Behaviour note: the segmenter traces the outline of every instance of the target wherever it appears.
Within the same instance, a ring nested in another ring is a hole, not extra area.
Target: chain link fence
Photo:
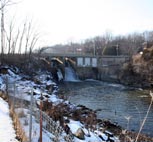
[[[60,140],[60,135],[61,137],[63,132],[64,134],[64,131],[62,127],[60,126],[58,122],[56,122],[44,112],[39,109],[38,108],[36,105],[36,100],[37,99],[33,98],[33,93],[31,90],[31,96],[32,96],[30,101],[24,99],[21,91],[20,93],[17,87],[17,83],[15,82],[10,82],[7,77],[5,81],[6,83],[6,93],[8,96],[11,103],[11,109],[14,110],[17,108],[25,108],[30,110],[30,114],[35,117],[36,121],[39,122],[40,122],[40,115],[42,115],[42,125],[43,129],[44,129],[51,133],[55,136],[55,139],[51,140],[54,142],[59,142]],[[72,142],[74,141],[74,137],[71,131],[70,132],[69,134],[65,134],[64,140],[67,142]],[[29,134],[29,138],[30,136],[32,134]],[[31,104],[32,106],[29,105]],[[31,131],[30,133],[32,133]]]

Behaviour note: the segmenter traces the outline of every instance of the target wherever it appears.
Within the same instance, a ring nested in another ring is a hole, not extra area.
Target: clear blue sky
[[[141,32],[147,30],[153,30],[153,0],[22,0],[19,4],[9,7],[8,11],[9,17],[17,17],[18,21],[22,22],[25,17],[28,19],[33,19],[34,23],[39,30],[42,34],[41,43],[39,44],[46,45],[52,45],[58,43],[65,43],[73,41],[80,41],[80,40],[100,35],[103,35],[106,31],[110,31],[113,35],[124,34],[135,32]],[[16,0],[14,1],[20,1]]]

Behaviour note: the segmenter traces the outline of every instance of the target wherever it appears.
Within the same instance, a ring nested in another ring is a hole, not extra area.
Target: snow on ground
[[[75,137],[74,140],[76,142],[102,142],[102,139],[99,138],[98,135],[94,134],[96,133],[90,132],[90,136],[88,136],[88,130],[84,128],[83,124],[82,124],[78,121],[70,120],[70,123],[68,125],[70,128],[73,134],[75,134],[78,129],[80,128],[84,131],[85,135],[85,140],[81,140]]]
[[[0,142],[19,142],[14,138],[16,137],[15,130],[14,130],[12,121],[9,115],[9,107],[7,103],[8,102],[5,102],[1,97],[0,99]]]
[[[29,135],[29,127],[30,121],[29,117],[30,119],[30,114],[28,113],[30,113],[28,109],[18,108],[20,109],[16,109],[16,113],[20,114],[20,118],[19,116],[20,122],[25,133],[28,138]],[[40,126],[38,120],[37,122],[34,116],[32,118],[32,135],[31,133],[32,142],[38,142],[39,138],[40,131],[38,130],[40,130]],[[42,136],[42,141],[45,142],[51,142],[51,138],[55,138],[53,137],[55,136],[50,133],[44,130],[43,129]]]
[[[35,93],[34,97],[38,102],[39,100],[41,92],[43,96],[43,97],[54,103],[55,105],[65,100],[59,99],[56,95],[58,89],[57,85],[52,81],[50,76],[49,75],[45,75],[43,74],[38,76],[38,80],[41,81],[41,85],[36,84],[32,81],[31,81],[23,79],[21,78],[23,77],[15,74],[10,70],[9,69],[9,74],[0,76],[0,87],[4,89],[5,87],[4,81],[7,77],[11,82],[15,81],[16,83],[16,90],[15,97],[26,100],[30,101],[30,95],[32,91]],[[9,110],[6,111],[4,108],[8,108],[8,107],[1,99],[0,110],[0,142],[11,142],[11,141],[7,140],[1,140],[1,136],[4,135],[4,138],[9,138],[8,135],[12,138],[9,139],[13,142],[16,142],[14,138],[15,137],[15,133],[13,129],[11,123],[11,118],[3,119],[10,114],[8,114]],[[90,132],[90,136],[88,136],[88,131],[84,126],[84,125],[77,121],[70,120],[70,123],[67,124],[74,135],[78,129],[79,128],[80,128],[84,131],[85,135],[85,139],[83,140],[77,139],[79,138],[74,137],[74,142],[105,142],[98,136],[100,135],[105,139],[107,140],[108,138],[104,133],[100,133],[99,131],[94,132]],[[28,138],[29,135],[29,110],[21,108],[24,110],[24,114],[27,114],[23,117],[19,119]],[[36,120],[34,116],[32,118],[33,123],[32,130],[32,142],[38,142],[39,134],[39,122],[37,121]],[[47,131],[43,130],[43,141],[46,142],[52,142],[52,138],[56,137],[55,136]],[[48,93],[46,89],[44,88],[48,85],[53,85],[54,87],[52,93]],[[9,126],[4,123],[7,119],[10,119],[10,121],[8,121],[10,125]],[[115,142],[119,141],[118,138],[113,137]],[[63,138],[60,142],[65,142]],[[68,103],[67,101],[64,102]],[[5,105],[7,106],[3,106],[3,105]],[[15,94],[10,94],[13,95]]]

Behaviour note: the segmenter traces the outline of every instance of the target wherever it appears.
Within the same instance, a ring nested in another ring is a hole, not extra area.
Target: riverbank
[[[59,122],[61,126],[65,126],[66,125],[62,125],[66,123],[71,129],[75,138],[79,136],[75,132],[80,128],[81,128],[84,135],[84,141],[91,139],[94,141],[93,138],[95,139],[99,139],[98,141],[105,139],[102,141],[107,141],[111,139],[112,140],[116,142],[120,139],[124,139],[130,137],[129,133],[127,136],[127,131],[122,128],[118,125],[114,123],[113,123],[109,120],[99,119],[96,114],[99,110],[93,110],[88,108],[83,105],[76,105],[68,101],[68,96],[63,93],[67,93],[67,91],[73,89],[69,86],[65,87],[63,86],[66,90],[62,93],[60,89],[60,85],[59,84],[59,89],[56,83],[52,82],[52,78],[49,74],[45,73],[46,74],[40,73],[38,74],[32,78],[29,78],[29,77],[22,74],[22,76],[19,76],[19,74],[15,75],[9,68],[6,68],[6,73],[4,76],[2,75],[5,80],[7,76],[12,82],[14,77],[14,81],[18,84],[16,89],[20,92],[19,97],[23,99],[30,100],[30,92],[32,87],[34,90],[34,98],[39,102],[41,97],[41,93],[43,90],[43,98],[46,100],[43,102],[44,106],[43,109],[54,121],[58,123]],[[78,129],[74,131],[74,127],[71,127],[72,123],[76,122],[81,122],[77,126]],[[94,82],[91,87],[97,86],[98,85]],[[147,141],[151,141],[151,139],[146,137]],[[80,82],[78,82],[81,86]],[[4,85],[3,83],[2,86]],[[78,140],[77,138],[76,141]]]
[[[119,99],[118,102],[122,101],[118,97],[118,95],[116,96],[115,93],[116,91],[120,91],[119,92],[124,94],[126,93],[121,92],[121,87],[123,90],[127,90],[127,88],[119,84],[107,83],[101,83],[99,85],[99,81],[94,81],[94,80],[89,83],[89,81],[85,82],[84,81],[76,82],[64,82],[64,84],[60,84],[59,87],[60,90],[59,93],[60,94],[67,97],[66,98],[71,102],[72,101],[73,103],[78,104],[84,105],[89,106],[90,109],[94,107],[91,106],[95,106],[93,110],[92,111],[98,115],[100,110],[103,113],[101,114],[105,114],[104,110],[106,110],[106,114],[108,114],[110,110],[109,109],[109,104],[113,106],[112,107],[115,111],[116,106],[114,106],[115,104],[109,102],[113,99],[115,103],[116,101],[114,100]],[[136,138],[137,132],[127,130],[126,127],[122,128],[119,124],[115,123],[109,119],[111,116],[106,120],[104,115],[102,119],[99,119],[99,116],[96,118],[99,123],[99,120],[105,123],[104,125],[106,126],[106,129],[114,134],[119,136],[119,139],[124,140],[122,139]],[[151,137],[142,134],[139,140],[141,140],[141,141],[145,139],[150,142],[153,141],[153,140]],[[103,100],[106,100],[106,105],[96,110],[97,106],[96,108],[95,103],[98,104],[98,103],[105,104]],[[142,98],[143,100],[141,101],[143,101],[148,98],[147,97],[147,93],[140,95],[137,97],[141,99],[141,96],[146,98]],[[109,91],[113,91],[113,94],[118,98],[111,98],[110,93]],[[121,102],[121,106],[122,108],[126,107],[125,108],[128,106],[125,106],[124,102]],[[119,115],[119,110],[116,110],[116,116]],[[99,98],[98,97],[101,97],[98,95],[102,95],[103,96],[102,100]],[[121,95],[123,98],[127,98],[127,96]],[[111,90],[112,87],[115,87],[115,90]],[[139,119],[138,117],[140,116],[136,116],[138,119],[136,122],[140,120]],[[133,98],[132,96],[133,100],[137,100],[137,98]],[[131,123],[130,121],[129,127],[131,128]],[[126,120],[124,117],[124,113],[123,116],[123,120]],[[89,84],[89,86],[85,84],[88,82]],[[133,116],[131,121],[135,120],[134,119]],[[137,110],[135,109],[134,110],[137,114]],[[98,102],[96,102],[96,98],[98,99]],[[94,96],[96,96],[95,100],[94,98],[93,95]],[[133,103],[135,102],[131,102],[131,106]],[[144,115],[146,111],[144,109]],[[127,122],[125,121],[126,125],[125,126],[127,125]],[[93,103],[92,104],[92,100],[94,101]],[[129,107],[130,111],[132,110]],[[104,93],[106,94],[108,95],[104,95]],[[139,89],[138,92],[140,92]],[[106,99],[109,98],[109,100]],[[133,106],[134,108],[136,107],[134,106]],[[109,125],[105,125],[106,124],[108,124]],[[104,86],[102,85],[105,84]],[[104,92],[107,91],[106,93]]]
[[[92,126],[88,118],[88,124],[90,125],[85,125],[85,123],[83,123],[88,116],[87,113],[92,114],[86,109],[83,111],[86,113],[82,113],[80,106],[76,106],[60,96],[58,98],[58,87],[56,83],[52,81],[51,75],[46,72],[41,72],[32,78],[29,78],[29,76],[18,73],[16,74],[14,70],[9,67],[5,67],[5,73],[3,72],[0,76],[0,86],[2,91],[7,91],[8,94],[13,97],[13,101],[15,106],[20,108],[15,108],[17,109],[26,110],[21,112],[22,113],[20,117],[23,125],[26,135],[29,131],[28,129],[30,125],[29,119],[29,115],[30,110],[28,110],[30,106],[29,105],[32,100],[33,102],[33,111],[38,110],[39,113],[40,105],[41,100],[43,104],[42,108],[44,116],[50,121],[46,126],[46,120],[43,119],[43,138],[48,138],[52,141],[56,141],[61,142],[84,142],[88,141],[95,142],[107,141],[111,139],[115,142],[119,142],[119,141],[116,135],[108,136],[103,132],[98,130],[93,132],[94,129],[90,130],[88,126],[91,125]],[[35,130],[37,128],[33,127],[34,128],[33,132],[36,137],[33,137],[32,140],[34,142],[34,139],[38,141],[39,137],[39,131]],[[54,132],[48,131],[47,127],[50,127]],[[47,132],[51,137],[47,137],[44,133]],[[37,121],[34,119],[35,115],[32,116],[32,121]],[[79,113],[81,116],[82,120],[78,119]],[[39,130],[39,124],[36,124],[38,129]],[[32,93],[33,91],[33,99],[31,99]],[[37,120],[39,122],[39,114]],[[29,114],[25,116],[24,113]],[[59,127],[55,127],[55,125],[58,126]]]

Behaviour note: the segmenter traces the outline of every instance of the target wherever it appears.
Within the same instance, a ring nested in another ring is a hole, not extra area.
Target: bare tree
[[[153,42],[153,31],[145,31],[143,34],[143,35],[145,39],[145,41],[149,42]]]
[[[134,33],[127,36],[127,42],[128,46],[126,50],[128,51],[128,53],[130,56],[137,53],[138,51],[142,46],[142,44],[145,40],[144,41],[144,36],[142,34],[138,33]]]
[[[27,29],[26,35],[26,39],[25,50],[25,56],[27,52],[27,51],[30,38],[32,30],[31,32],[31,23],[29,22]]]
[[[23,28],[21,32],[20,40],[19,41],[18,54],[21,54],[21,50],[24,36],[26,31],[26,23],[25,21]]]
[[[11,22],[9,28],[9,32],[8,36],[6,31],[5,30],[7,40],[8,42],[8,49],[7,54],[10,54],[11,50],[12,39],[13,27],[13,22]]]
[[[111,31],[107,30],[104,35],[105,40],[105,44],[111,43],[110,42],[113,40],[113,36]]]
[[[14,54],[16,49],[17,42],[19,37],[19,29],[17,33],[18,34],[16,34],[14,39],[12,43],[11,49],[11,53]]]
[[[19,28],[18,33],[19,32],[22,31],[21,32],[20,36],[19,33],[17,35],[16,41],[17,43],[17,38],[19,38],[18,50],[18,54],[25,53],[25,55],[30,54],[30,56],[32,52],[35,46],[35,45],[37,42],[39,38],[39,34],[35,31],[33,30],[34,28],[32,26],[32,21],[28,22],[27,20],[24,24],[22,29],[20,30]]]
[[[95,48],[96,52],[95,50],[96,54],[97,55],[103,55],[103,51],[106,46],[106,43],[108,43],[110,39],[106,37],[108,36],[105,35],[103,36],[98,36],[93,39],[95,44]]]
[[[93,54],[94,52],[94,43],[92,39],[86,39],[84,43],[84,52],[87,54]]]
[[[2,63],[4,53],[5,51],[5,31],[4,33],[5,29],[4,20],[4,16],[5,8],[8,6],[13,4],[11,0],[0,0],[1,6],[0,5],[1,17],[1,61]]]
[[[33,51],[34,47],[37,42],[39,38],[39,34],[35,34],[32,39],[31,42],[30,46],[29,47],[29,54],[30,56]]]

